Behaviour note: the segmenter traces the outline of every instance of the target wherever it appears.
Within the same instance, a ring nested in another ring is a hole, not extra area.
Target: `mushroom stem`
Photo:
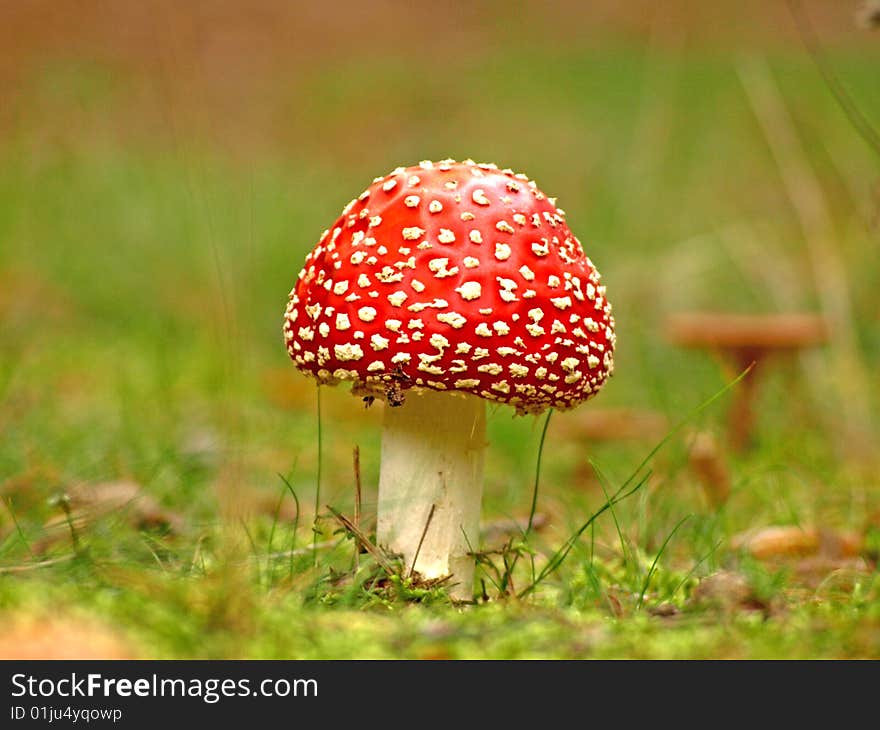
[[[758,349],[747,348],[735,353],[736,373],[737,376],[751,366],[754,368],[740,382],[738,390],[734,393],[729,414],[731,441],[732,446],[735,451],[742,452],[752,445],[755,422],[755,406],[758,382],[758,368],[764,353]]]
[[[427,580],[453,575],[449,585],[450,596],[458,600],[472,600],[474,559],[469,553],[479,548],[479,529],[485,444],[485,402],[476,396],[409,390],[404,406],[385,408],[382,441],[378,504],[377,543],[402,556],[407,570],[413,569]]]

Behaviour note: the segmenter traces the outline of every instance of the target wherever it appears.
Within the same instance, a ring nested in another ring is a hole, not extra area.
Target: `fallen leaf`
[[[128,480],[71,486],[63,497],[69,507],[69,513],[61,509],[44,524],[42,537],[34,543],[31,548],[35,554],[42,554],[57,543],[75,539],[74,535],[84,532],[93,523],[108,516],[119,514],[136,529],[164,529],[173,534],[181,533],[183,526],[183,519],[175,513],[162,507],[156,499],[144,491],[138,484]]]
[[[698,604],[707,603],[719,604],[725,607],[735,607],[744,604],[752,598],[752,590],[745,576],[731,571],[719,571],[702,579],[693,591],[691,601]]]
[[[156,499],[136,483],[129,481],[115,481],[75,486],[69,490],[72,508],[83,512],[85,518],[93,520],[117,512],[124,513],[130,523],[139,529],[164,528],[176,533],[181,531],[183,520],[179,515],[162,507]]]
[[[791,557],[803,557],[820,553],[829,557],[850,557],[859,555],[863,546],[863,538],[855,533],[826,530],[810,526],[771,526],[739,534],[733,538],[732,545],[734,549],[747,552],[754,557],[761,560]]]
[[[649,614],[655,616],[665,618],[675,616],[679,613],[679,609],[674,604],[667,602],[655,606],[651,606],[647,609]]]
[[[870,574],[871,570],[866,561],[860,557],[829,557],[822,554],[801,559],[795,566],[795,573],[799,581],[809,587],[816,589],[823,588],[828,592],[832,589],[851,593],[856,580]]]

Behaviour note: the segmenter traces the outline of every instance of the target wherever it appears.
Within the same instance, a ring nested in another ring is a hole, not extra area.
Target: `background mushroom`
[[[747,315],[719,313],[680,313],[669,319],[668,336],[673,343],[686,347],[710,350],[719,355],[727,368],[732,368],[732,374],[739,374],[750,366],[755,365],[735,390],[730,413],[730,442],[734,449],[741,450],[750,443],[754,422],[754,404],[761,365],[768,355],[781,352],[791,352],[824,344],[828,338],[827,324],[822,316],[807,314]]]
[[[512,405],[520,414],[571,408],[595,394],[613,371],[614,322],[599,274],[566,224],[564,213],[525,176],[487,163],[445,161],[392,170],[351,201],[308,256],[289,299],[283,328],[288,351],[298,368],[326,385],[352,380],[354,394],[385,399],[376,540],[427,579],[453,575],[451,594],[457,599],[471,599],[474,560],[470,553],[478,547],[487,400]]]

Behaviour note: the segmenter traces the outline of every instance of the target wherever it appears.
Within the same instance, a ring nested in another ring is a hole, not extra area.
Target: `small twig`
[[[352,535],[355,539],[369,554],[373,556],[382,568],[389,576],[396,573],[394,567],[380,549],[372,543],[353,522],[328,504],[327,508],[335,519],[339,522],[346,531]]]
[[[413,559],[408,575],[408,577],[411,577],[415,571],[415,566],[424,540],[435,512],[435,505],[432,503],[428,516],[416,550]]]
[[[32,563],[15,566],[0,566],[0,574],[17,573],[40,569],[48,567],[75,559],[78,556],[74,553],[56,558],[42,561],[36,563]]]

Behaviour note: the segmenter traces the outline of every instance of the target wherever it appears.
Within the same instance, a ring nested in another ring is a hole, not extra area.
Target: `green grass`
[[[392,57],[316,69],[272,102],[289,113],[289,145],[241,159],[230,143],[213,143],[197,129],[180,132],[175,144],[128,137],[123,131],[130,103],[125,76],[94,65],[47,66],[18,99],[18,123],[0,147],[0,491],[9,509],[0,512],[0,609],[6,616],[91,616],[120,633],[135,655],[167,657],[638,657],[880,657],[880,578],[877,571],[880,499],[876,453],[855,447],[877,436],[877,388],[857,391],[868,420],[855,419],[835,350],[774,364],[763,379],[756,448],[729,459],[733,492],[723,508],[711,506],[686,458],[693,427],[723,435],[728,395],[711,404],[653,454],[632,494],[587,523],[655,446],[655,441],[588,442],[574,436],[578,413],[554,415],[547,432],[536,509],[549,523],[488,556],[508,581],[483,572],[489,600],[467,608],[451,607],[442,592],[385,580],[367,555],[354,573],[354,547],[322,507],[314,536],[315,502],[354,514],[352,448],[360,446],[366,520],[375,514],[381,407],[366,408],[341,388],[322,391],[320,422],[316,390],[289,364],[280,337],[281,313],[302,259],[340,207],[382,171],[426,157],[476,157],[523,169],[557,196],[607,283],[619,326],[618,372],[606,391],[583,408],[651,408],[675,424],[730,382],[710,357],[673,348],[663,337],[664,314],[683,307],[759,311],[819,306],[806,245],[769,147],[741,86],[736,59],[707,52],[670,53],[612,47],[573,51],[486,52],[466,85],[459,68],[428,64],[428,76]],[[858,369],[871,373],[880,358],[876,210],[877,161],[851,129],[803,53],[773,57],[772,72],[830,209],[852,308]],[[543,421],[491,408],[484,522],[529,517]],[[762,562],[735,550],[733,537],[752,528],[779,524],[858,532],[866,541],[857,560],[831,562],[806,576],[803,559]],[[91,483],[134,481],[176,520],[174,530],[137,524],[138,504],[115,508],[84,525],[66,519],[59,498]],[[875,54],[840,52],[830,58],[855,99],[880,124]],[[720,571],[738,575],[748,586],[743,598],[700,598],[699,581]],[[61,111],[76,106],[76,125],[66,126]]]

